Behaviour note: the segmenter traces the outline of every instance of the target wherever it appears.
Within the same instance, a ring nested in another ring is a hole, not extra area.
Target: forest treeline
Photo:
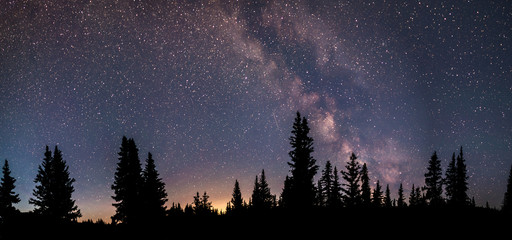
[[[435,151],[428,161],[423,185],[413,185],[406,197],[401,183],[397,193],[398,199],[391,198],[391,189],[378,181],[371,187],[368,166],[358,160],[356,153],[350,155],[344,167],[340,170],[328,160],[321,171],[312,154],[314,150],[314,141],[311,136],[307,118],[302,116],[297,111],[289,140],[291,146],[289,166],[290,170],[284,181],[284,186],[279,196],[271,194],[264,169],[255,177],[252,196],[243,198],[238,180],[235,180],[231,199],[227,204],[225,213],[214,209],[206,191],[196,193],[191,202],[184,205],[172,203],[169,209],[165,206],[168,201],[164,183],[159,176],[152,154],[148,152],[143,169],[134,139],[123,137],[118,155],[118,162],[111,188],[114,194],[112,197],[115,213],[111,218],[113,224],[127,225],[156,223],[187,216],[240,216],[276,212],[333,211],[356,209],[464,209],[475,208],[475,200],[468,195],[468,173],[462,145],[458,153],[454,152],[445,172]],[[81,217],[81,213],[72,197],[74,179],[70,175],[67,164],[63,159],[61,152],[56,145],[52,153],[46,145],[44,157],[34,180],[36,184],[33,195],[28,202],[36,207],[30,214],[46,221],[57,222],[72,222]],[[0,185],[0,223],[22,215],[13,205],[20,202],[19,195],[15,193],[15,179],[11,174],[8,161],[4,160]],[[512,166],[511,169],[501,211],[512,214]],[[321,175],[315,183],[316,174]]]

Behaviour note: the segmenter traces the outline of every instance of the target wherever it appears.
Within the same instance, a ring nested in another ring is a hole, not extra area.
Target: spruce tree
[[[325,190],[324,189],[322,185],[320,178],[317,182],[316,189],[315,204],[314,202],[315,206],[321,207],[325,207],[326,203],[326,198],[324,195]]]
[[[371,195],[370,180],[368,175],[368,171],[366,163],[364,163],[361,170],[361,200],[362,206],[363,206],[367,207],[371,205]]]
[[[40,215],[49,216],[53,215],[50,205],[52,201],[53,197],[51,194],[50,183],[50,179],[52,174],[51,171],[52,154],[47,145],[46,148],[42,164],[38,168],[38,172],[34,181],[36,184],[35,188],[33,191],[33,198],[29,198],[29,203],[35,205],[34,212]]]
[[[441,162],[438,158],[436,152],[434,152],[429,161],[427,169],[427,173],[425,173],[425,182],[426,198],[428,201],[430,206],[439,206],[443,203],[442,192],[442,186],[443,182],[442,175]]]
[[[55,146],[53,158],[51,164],[52,168],[50,180],[50,189],[52,197],[52,202],[49,206],[53,209],[52,212],[57,219],[67,221],[76,221],[77,218],[82,216],[81,215],[80,211],[72,198],[72,194],[74,191],[73,183],[75,182],[75,179],[70,177],[69,168],[64,160],[63,161],[62,152]]]
[[[258,208],[262,205],[260,200],[261,198],[260,186],[259,185],[260,183],[257,175],[256,175],[254,183],[253,191],[251,196],[250,203],[250,207],[253,208]]]
[[[468,179],[466,166],[465,161],[463,154],[463,150],[461,145],[459,155],[457,156],[456,169],[456,174],[455,189],[453,199],[454,204],[457,206],[466,206],[469,204],[470,200],[467,194],[468,187],[468,183],[467,181]]]
[[[164,217],[166,213],[166,208],[165,204],[168,200],[167,198],[167,194],[165,190],[165,184],[159,176],[159,174],[156,169],[155,161],[154,161],[150,152],[148,152],[148,157],[146,160],[146,165],[143,171],[143,175],[141,193],[142,202],[144,209],[143,213],[145,217],[149,220],[156,220],[160,219]]]
[[[142,182],[141,169],[141,164],[138,155],[138,150],[133,139],[128,139],[124,136],[123,136],[118,159],[119,159],[114,178],[114,182],[111,187],[114,192],[114,196],[111,197],[117,202],[111,204],[116,208],[116,212],[114,216],[112,216],[112,221],[115,223],[121,222],[126,224],[139,222],[141,220],[142,210],[142,203],[140,195],[140,190]]]
[[[289,192],[287,197],[282,199],[282,201],[288,201],[283,205],[294,208],[310,208],[314,205],[315,199],[315,188],[313,180],[318,168],[316,161],[311,154],[314,152],[313,143],[313,139],[309,135],[310,128],[309,128],[307,119],[304,116],[303,119],[298,111],[293,125],[292,136],[289,138],[292,149],[289,153],[291,160],[288,164],[291,168],[291,176],[289,179]]]
[[[502,211],[503,211],[510,214],[511,212],[512,214],[512,166],[511,166],[508,177],[506,191],[504,195],[504,198],[502,207]]]
[[[193,211],[196,215],[200,216],[204,216],[212,214],[212,204],[209,200],[209,195],[208,197],[206,190],[201,198],[198,191],[196,194],[194,197],[193,207]]]
[[[329,204],[333,202],[334,195],[333,192],[333,170],[330,161],[327,161],[324,170],[322,171],[322,175],[320,179],[318,184],[319,194],[319,202],[321,206],[326,206],[330,207]]]
[[[418,200],[416,196],[416,191],[414,190],[416,190],[414,185],[413,183],[412,187],[409,197],[409,206],[414,207],[418,206]]]
[[[332,198],[329,201],[328,206],[332,208],[340,208],[342,205],[342,197],[341,193],[342,191],[342,187],[340,183],[337,167],[335,165],[333,172],[334,179],[333,180],[331,194],[332,194]]]
[[[292,206],[290,203],[291,201],[292,203],[291,196],[291,191],[292,193],[291,186],[291,180],[289,176],[286,176],[284,182],[283,190],[282,190],[279,201],[279,206],[281,207],[288,208]]]
[[[447,199],[447,203],[450,205],[455,205],[455,201],[456,195],[455,190],[456,192],[457,172],[456,164],[455,151],[452,155],[452,158],[447,168],[445,175],[444,184],[445,182],[445,188]]]
[[[344,202],[347,207],[351,207],[358,206],[361,201],[361,193],[359,181],[361,176],[360,173],[360,169],[361,167],[357,161],[356,162],[357,157],[353,152],[350,157],[350,161],[345,165],[346,170],[341,171],[343,179],[347,182],[342,185],[346,187],[341,189],[344,193]]]
[[[398,190],[398,195],[397,206],[400,208],[406,207],[408,205],[405,203],[405,199],[404,196],[402,183],[401,182]]]
[[[254,187],[252,195],[252,207],[259,210],[270,209],[272,206],[274,197],[270,194],[270,189],[266,180],[266,178],[264,170],[262,170],[261,176],[258,181],[258,176],[256,176]]]
[[[378,180],[376,184],[375,188],[373,192],[372,199],[372,203],[374,207],[380,207],[382,206],[383,198],[382,193],[383,195],[382,189],[381,191],[380,181]]]
[[[232,198],[230,202],[231,209],[230,210],[231,212],[237,214],[244,210],[242,195],[241,192],[239,185],[239,183],[236,179],[232,195]]]
[[[4,164],[2,168],[2,177],[0,180],[0,216],[7,217],[12,216],[18,210],[12,205],[20,202],[19,195],[14,192],[15,185],[16,179],[11,176],[11,172],[9,166],[8,160],[5,158]]]
[[[392,207],[392,200],[390,194],[389,184],[387,184],[386,187],[384,201],[384,206],[388,208]]]
[[[72,221],[82,216],[72,197],[74,190],[73,183],[75,179],[69,177],[69,169],[62,157],[62,154],[56,145],[53,156],[46,145],[45,156],[43,162],[39,167],[35,180],[36,186],[33,192],[34,198],[29,199],[29,203],[36,206],[34,212],[48,218],[53,221]]]

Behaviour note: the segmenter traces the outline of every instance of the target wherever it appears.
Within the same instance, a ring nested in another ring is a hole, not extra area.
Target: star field
[[[122,135],[135,139],[143,162],[150,151],[169,194],[169,203],[190,203],[195,192],[207,191],[215,207],[223,209],[231,197],[234,181],[238,178],[244,199],[248,200],[255,176],[264,168],[272,194],[280,195],[288,170],[289,135],[296,110],[309,117],[315,144],[314,156],[321,170],[328,159],[341,170],[353,150],[368,167],[372,181],[390,185],[393,198],[402,181],[407,197],[412,185],[423,185],[423,175],[430,155],[437,150],[444,171],[452,154],[463,146],[470,176],[468,196],[475,197],[477,205],[501,206],[507,174],[512,163],[512,7],[503,1],[143,1],[14,1],[0,2],[0,153],[0,159],[8,158],[21,201],[16,207],[23,211],[34,209],[28,202],[35,184],[33,180],[43,157],[45,145],[58,145],[76,181],[74,197],[85,219],[109,218],[114,212],[111,188]]]

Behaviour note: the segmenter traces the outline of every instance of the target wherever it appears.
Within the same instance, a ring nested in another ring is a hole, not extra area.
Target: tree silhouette
[[[408,205],[405,203],[405,199],[404,196],[402,183],[401,182],[398,190],[398,195],[397,206],[400,208],[406,207]]]
[[[442,192],[442,186],[443,182],[442,175],[441,162],[438,158],[435,150],[429,161],[427,169],[427,173],[425,173],[425,180],[426,200],[429,202],[430,206],[438,206],[443,203]]]
[[[274,198],[272,194],[271,196],[270,189],[266,180],[266,178],[264,170],[262,170],[260,177],[258,181],[258,176],[256,176],[255,181],[254,187],[251,200],[252,204],[251,207],[258,210],[269,209],[273,206],[273,202],[275,198]]]
[[[17,212],[16,208],[12,205],[20,202],[19,195],[14,192],[15,185],[16,179],[11,176],[11,173],[7,159],[5,159],[4,164],[2,168],[2,177],[0,180],[0,216],[7,217],[11,216]]]
[[[361,170],[361,202],[363,206],[367,207],[371,205],[371,195],[370,180],[368,175],[368,171],[366,163],[364,163]]]
[[[157,172],[155,163],[152,157],[152,154],[148,152],[148,157],[146,160],[146,165],[143,171],[142,185],[141,192],[141,196],[144,209],[143,213],[145,218],[151,220],[156,220],[161,219],[165,216],[166,210],[165,204],[168,200],[167,199],[167,194],[165,190],[165,184],[159,176],[158,172]]]
[[[507,186],[506,191],[504,195],[503,205],[502,206],[502,210],[507,213],[512,213],[512,167],[511,165],[507,182]]]
[[[231,213],[238,214],[242,212],[245,208],[243,202],[243,200],[241,192],[239,185],[239,183],[236,179],[232,195],[232,199],[231,200],[228,204],[229,204],[229,210]]]
[[[318,193],[319,191],[318,201],[320,206],[327,206],[329,202],[332,202],[332,198],[334,198],[333,193],[333,183],[334,179],[332,166],[330,162],[331,161],[327,161],[324,170],[322,171],[322,175],[319,181],[318,186]]]
[[[51,155],[48,146],[46,146],[44,162],[38,167],[38,173],[34,181],[37,184],[33,192],[34,198],[29,199],[29,203],[34,204],[36,208],[34,212],[49,218],[52,220],[63,221],[70,221],[75,220],[82,215],[71,196],[74,191],[73,183],[75,179],[69,177],[69,169],[62,157],[61,151],[55,146],[53,157]]]
[[[376,184],[375,188],[373,192],[372,199],[372,203],[374,207],[380,207],[382,206],[383,198],[382,193],[383,195],[382,189],[381,191],[380,181],[378,180]]]
[[[445,188],[447,199],[447,203],[450,205],[455,205],[455,200],[456,196],[455,190],[456,192],[457,173],[456,160],[455,155],[455,151],[452,155],[452,158],[447,168],[445,175],[444,184],[445,182]]]
[[[74,192],[74,188],[72,184],[75,182],[75,179],[69,176],[69,168],[64,160],[63,160],[61,151],[55,145],[54,154],[51,166],[51,172],[52,174],[50,180],[50,189],[52,197],[52,203],[50,206],[55,210],[52,210],[53,214],[59,219],[67,221],[75,220],[81,216],[80,210],[78,208],[75,204],[75,200],[72,199],[72,193]]]
[[[53,215],[51,211],[53,210],[50,206],[52,199],[50,185],[51,172],[51,168],[52,154],[47,145],[46,148],[42,164],[38,168],[38,173],[34,181],[36,184],[35,188],[33,191],[33,198],[29,198],[29,203],[35,205],[34,213],[47,216]]]
[[[339,176],[337,172],[337,167],[332,168],[330,161],[327,161],[321,177],[318,184],[318,200],[319,206],[323,206],[329,208],[336,208],[341,207],[341,185],[339,181]]]
[[[124,136],[123,136],[118,159],[119,159],[114,178],[114,182],[111,187],[115,194],[112,197],[116,202],[112,204],[116,209],[116,213],[112,218],[113,223],[121,222],[124,223],[133,223],[139,221],[142,213],[141,206],[140,189],[142,184],[141,165],[138,154],[138,150],[133,139],[128,139]]]
[[[463,150],[461,145],[459,155],[457,156],[456,169],[456,179],[453,197],[453,201],[456,206],[467,206],[469,202],[469,198],[467,194],[468,186],[468,181],[467,170],[464,157],[463,154]]]
[[[286,176],[285,179],[283,188],[282,192],[280,196],[279,202],[279,206],[286,208],[292,207],[290,205],[291,199],[291,191],[292,193],[291,186],[291,180],[289,176]]]
[[[418,187],[415,188],[414,184],[413,183],[412,188],[410,194],[409,201],[409,205],[412,207],[418,207],[423,205],[422,202],[422,197],[420,188]]]
[[[331,192],[332,196],[329,200],[327,206],[331,208],[338,208],[342,207],[342,197],[341,193],[342,191],[342,187],[340,183],[337,167],[335,165],[333,172],[334,180],[333,178],[332,188]]]
[[[359,205],[361,201],[361,192],[359,182],[361,176],[360,173],[360,169],[361,167],[357,161],[356,162],[357,157],[353,152],[350,157],[350,161],[345,165],[346,170],[341,171],[343,179],[347,182],[342,185],[346,187],[341,189],[345,193],[344,198],[344,202],[347,207],[353,207]]]
[[[386,187],[384,201],[384,206],[388,208],[391,207],[392,207],[392,200],[390,194],[389,184],[387,184]]]
[[[202,197],[199,194],[199,192],[196,193],[196,196],[194,196],[193,209],[194,214],[198,216],[204,216],[211,215],[212,213],[212,204],[209,200],[209,197],[205,191]]]
[[[314,151],[313,144],[313,139],[309,135],[310,128],[309,128],[307,119],[304,116],[303,119],[298,111],[293,126],[292,135],[289,139],[293,150],[288,153],[292,161],[287,163],[291,168],[291,176],[288,180],[288,184],[284,190],[288,191],[281,200],[285,201],[284,206],[295,208],[310,208],[314,205],[315,199],[315,187],[313,181],[313,179],[318,169],[315,159],[310,155]]]

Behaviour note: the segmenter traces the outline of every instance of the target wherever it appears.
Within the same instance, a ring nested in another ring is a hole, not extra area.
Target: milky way
[[[289,172],[289,137],[295,112],[299,111],[309,119],[315,144],[314,156],[322,169],[327,159],[341,170],[353,150],[368,166],[373,186],[376,181],[389,185],[395,196],[399,184],[403,182],[407,197],[412,184],[423,185],[423,176],[429,156],[436,150],[445,169],[453,152],[463,145],[470,175],[468,196],[475,197],[476,204],[500,207],[512,158],[512,25],[512,8],[504,1],[159,1],[13,1],[0,2],[0,158],[9,160],[21,202],[15,206],[24,212],[34,208],[27,202],[35,185],[33,181],[43,157],[45,145],[59,145],[76,181],[74,197],[85,218],[109,218],[114,212],[111,188],[122,135],[135,139],[142,160],[151,152],[169,194],[169,202],[190,203],[195,192],[207,191],[215,207],[223,208],[230,199],[235,179],[239,180],[244,199],[248,200],[255,176],[264,168],[273,194],[280,195],[285,177]]]

